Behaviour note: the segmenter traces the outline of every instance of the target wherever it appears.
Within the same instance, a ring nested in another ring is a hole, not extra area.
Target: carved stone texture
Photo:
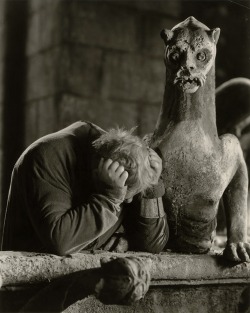
[[[183,22],[177,25],[171,30],[163,30],[161,34],[166,46],[165,56],[166,74],[166,82],[163,103],[151,142],[153,148],[159,147],[163,157],[163,176],[166,192],[164,198],[164,207],[167,213],[170,234],[169,247],[177,251],[192,253],[205,253],[209,251],[213,241],[216,225],[216,218],[219,201],[223,197],[226,211],[228,231],[228,242],[224,254],[228,259],[236,261],[249,261],[250,246],[246,241],[248,179],[246,166],[238,139],[234,135],[228,134],[218,137],[215,113],[215,66],[216,46],[220,32],[220,28],[210,29],[193,17],[189,17]]]
[[[77,272],[69,274],[55,280],[43,288],[28,301],[23,307],[20,312],[61,312],[74,303],[91,295],[95,294],[102,303],[109,304],[130,304],[143,298],[148,290],[150,282],[150,265],[139,258],[132,257],[126,258],[116,258],[103,260],[101,267]]]

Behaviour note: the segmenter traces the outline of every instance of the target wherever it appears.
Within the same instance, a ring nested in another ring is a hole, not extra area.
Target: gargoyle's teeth
[[[203,86],[205,82],[205,77],[201,77],[200,80],[201,87],[202,86]]]

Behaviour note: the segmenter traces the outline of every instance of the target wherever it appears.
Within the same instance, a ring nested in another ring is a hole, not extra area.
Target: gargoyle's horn
[[[220,34],[220,28],[214,28],[216,29],[212,29],[208,31],[208,33],[212,38],[215,44],[217,44]]]
[[[172,38],[174,34],[173,31],[167,29],[163,29],[160,34],[162,39],[163,39],[166,45],[167,45]]]

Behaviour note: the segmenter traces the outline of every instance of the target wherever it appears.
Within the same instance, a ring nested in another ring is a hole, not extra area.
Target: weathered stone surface
[[[208,313],[220,313],[224,312],[233,313],[237,312],[237,308],[242,292],[250,282],[250,263],[227,263],[218,253],[209,255],[190,255],[167,253],[156,255],[148,253],[141,253],[129,252],[125,254],[105,252],[101,251],[80,253],[64,257],[46,254],[0,251],[0,275],[3,281],[3,286],[0,290],[1,304],[4,308],[12,307],[15,302],[18,308],[18,301],[24,304],[32,296],[31,289],[35,295],[38,282],[49,282],[55,278],[69,273],[99,267],[101,258],[135,256],[141,258],[151,265],[151,286],[145,298],[130,306],[111,305],[104,305],[93,296],[88,297],[75,303],[66,309],[64,313],[93,312],[99,313],[107,312],[112,313],[130,312],[159,313],[163,312],[178,313],[191,313],[195,312]],[[18,287],[23,289],[23,294],[18,292]]]
[[[139,131],[141,136],[148,134],[153,133],[154,129],[159,113],[159,109],[160,103],[156,103],[154,102],[150,103],[144,102],[146,103],[140,103],[139,108],[139,110],[137,110],[141,113],[138,115],[139,123]]]
[[[26,100],[32,100],[50,96],[54,94],[60,90],[61,81],[60,70],[59,66],[61,59],[61,49],[56,48],[46,52],[38,54],[32,57],[28,58],[27,63],[27,83]]]
[[[62,43],[63,39],[68,33],[68,20],[66,16],[64,16],[61,6],[56,5],[47,5],[38,10],[37,12],[33,13],[29,16],[27,29],[28,29],[27,37],[26,54],[31,55],[36,53],[47,49],[53,47]],[[35,1],[31,1],[32,4]]]
[[[164,83],[164,64],[162,59],[152,58],[148,58],[142,55],[121,54],[113,53],[108,53],[105,57],[104,63],[102,95],[107,98],[112,98],[135,101],[142,101],[146,99],[148,102],[152,101],[154,102],[161,101],[163,93]]]
[[[102,65],[103,57],[103,53],[101,49],[96,48],[84,47],[80,45],[72,45],[64,48],[62,56],[60,70],[60,74],[63,80],[63,90],[81,96],[90,96],[94,97],[99,95],[100,93],[103,72]]]
[[[92,122],[96,124],[105,129],[118,126],[128,128],[134,127],[137,123],[137,117],[136,104],[132,102],[114,101],[104,99],[100,98],[83,98],[72,95],[64,94],[59,101],[57,105],[59,109],[59,123],[61,128],[66,126],[78,120],[87,120]]]
[[[1,2],[0,0],[0,26],[4,25],[5,19],[5,11],[6,1],[2,0]]]
[[[0,40],[1,44],[0,55],[0,62],[2,63],[4,61],[5,47],[5,28],[4,26],[0,26]],[[0,85],[1,87],[2,90],[2,84]]]
[[[197,313],[195,312],[204,313],[233,313],[238,312],[237,307],[242,291],[245,287],[238,285],[233,285],[224,287],[219,286],[201,287],[180,287],[170,288],[168,285],[160,288],[150,288],[145,298],[130,306],[112,305],[104,305],[97,300],[93,295],[84,300],[77,302],[66,309],[63,313],[76,313],[80,312],[89,313],[95,312],[96,313],[155,313]]]
[[[3,99],[4,93],[3,95],[4,89],[4,80],[3,82],[4,76],[3,78],[4,74],[4,63],[0,58],[0,102],[2,106]]]
[[[26,128],[25,145],[26,147],[34,141],[40,137],[46,135],[50,133],[58,130],[57,115],[55,105],[56,102],[55,97],[50,97],[28,102],[26,106]]]
[[[158,284],[162,282],[170,285],[172,280],[185,282],[185,284],[209,283],[213,283],[229,279],[232,284],[233,280],[250,283],[250,263],[244,263],[239,264],[225,262],[221,256],[215,255],[190,255],[167,253],[163,253],[159,255],[155,255],[147,253],[141,253],[129,252],[125,254],[104,252],[94,253],[89,252],[83,253],[78,253],[67,257],[63,257],[47,254],[43,254],[19,252],[6,252],[0,252],[0,268],[4,286],[11,285],[33,283],[44,281],[49,281],[54,278],[76,271],[99,267],[100,265],[100,259],[115,256],[122,257],[131,255],[139,257],[145,260],[152,260],[151,272],[152,284]]]
[[[70,23],[70,41],[84,44],[97,46],[99,47],[117,49],[127,51],[135,51],[138,45],[137,30],[137,15],[127,11],[122,8],[115,6],[113,2],[107,2],[103,3],[79,1],[70,2],[70,6],[67,2],[63,5],[68,6]]]
[[[116,2],[116,6],[117,5],[125,6],[137,9],[141,11],[144,11],[150,13],[148,14],[157,13],[164,14],[168,16],[175,17],[179,17],[179,16],[181,9],[181,3],[178,1],[171,0],[159,1],[145,1],[141,0],[137,1],[126,1],[120,0]]]
[[[48,0],[30,0],[29,3],[29,12],[32,13],[47,7],[50,7],[52,10],[55,6],[56,7],[63,1],[61,0],[52,0],[54,1]]]

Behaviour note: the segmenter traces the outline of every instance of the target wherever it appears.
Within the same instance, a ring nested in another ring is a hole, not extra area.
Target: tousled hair
[[[99,156],[105,158],[109,158],[115,161],[119,162],[119,164],[124,166],[129,175],[126,184],[128,187],[128,189],[133,188],[137,188],[142,192],[149,188],[153,185],[153,170],[150,165],[149,158],[149,148],[147,144],[141,139],[139,137],[132,134],[136,128],[132,128],[131,130],[126,130],[119,128],[111,129],[106,132],[93,142],[93,146],[95,150]]]

